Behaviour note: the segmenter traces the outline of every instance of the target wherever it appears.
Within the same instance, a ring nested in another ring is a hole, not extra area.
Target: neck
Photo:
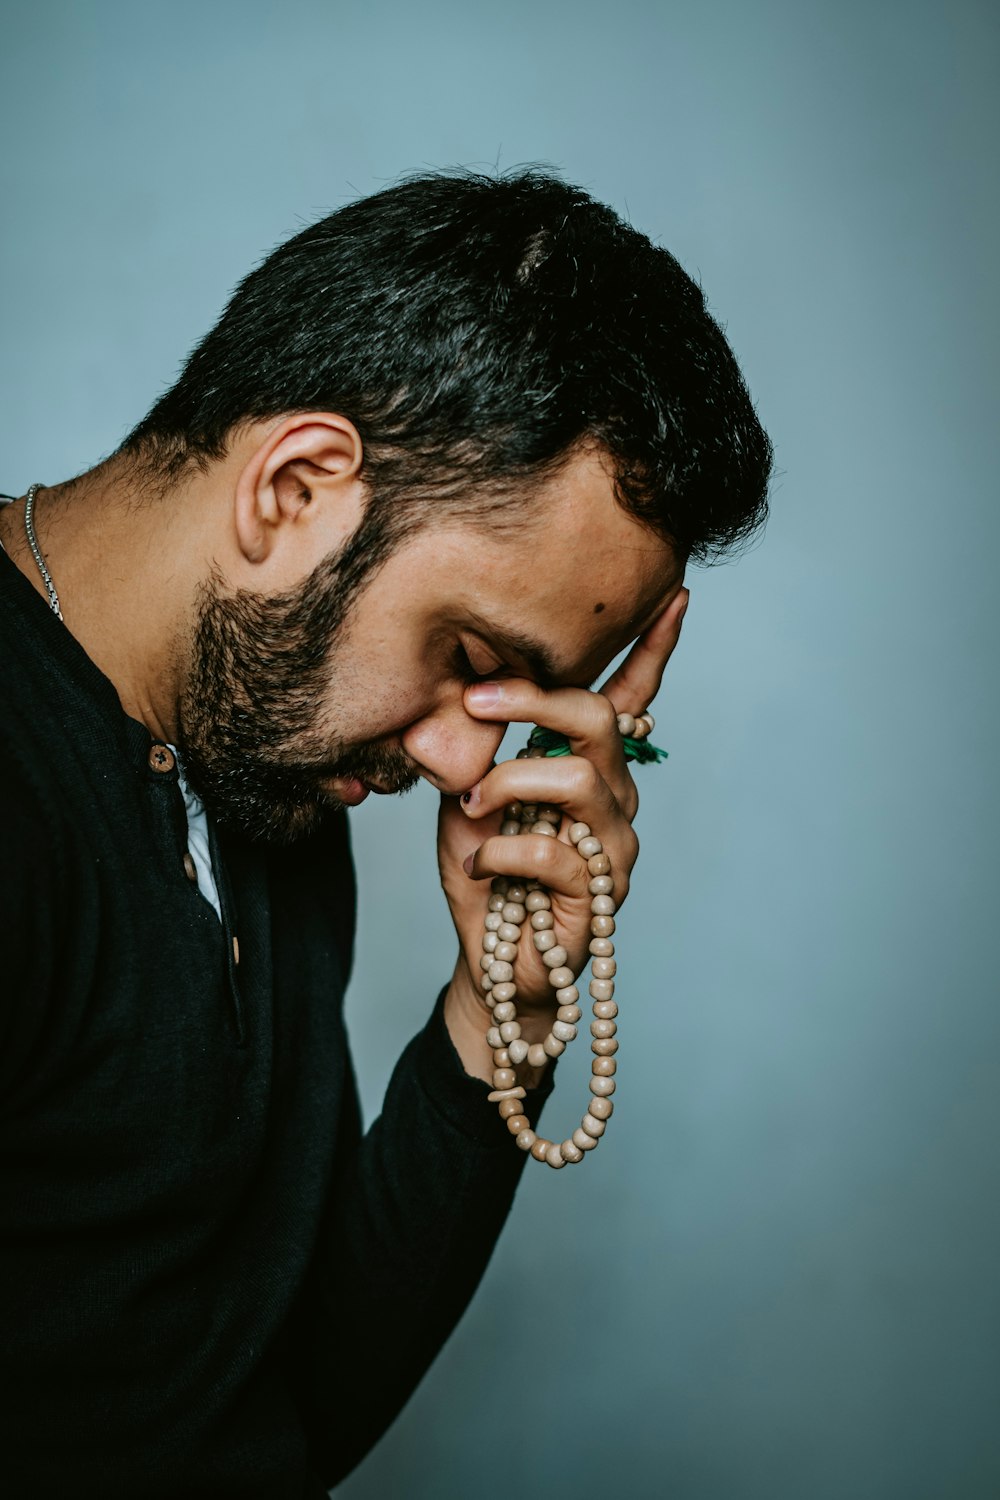
[[[115,686],[125,712],[146,725],[153,737],[176,742],[183,666],[183,645],[190,628],[199,581],[193,566],[203,553],[190,527],[193,508],[184,491],[160,498],[146,495],[137,486],[133,467],[119,456],[69,482],[37,491],[32,518],[39,548],[58,594],[64,623],[91,659]],[[25,526],[25,504],[23,498],[0,511],[0,538],[11,559],[48,604],[44,579],[29,546]]]

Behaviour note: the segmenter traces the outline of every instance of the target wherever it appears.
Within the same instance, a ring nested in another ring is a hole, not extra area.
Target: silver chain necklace
[[[43,579],[51,608],[59,620],[63,619],[59,598],[53,581],[44,561],[35,533],[32,516],[35,498],[41,486],[39,482],[31,485],[27,491],[24,519],[26,535],[29,547]]]

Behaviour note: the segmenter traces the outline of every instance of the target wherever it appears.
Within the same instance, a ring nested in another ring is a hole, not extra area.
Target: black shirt
[[[363,1135],[341,1010],[353,935],[354,889],[345,816],[289,849],[268,850],[232,836],[215,839],[224,925],[185,871],[187,823],[173,756],[122,710],[115,690],[9,559],[0,551],[0,828],[4,881],[0,913],[0,1465],[5,1491],[19,1497],[282,1497],[320,1496],[362,1458],[400,1409],[454,1325],[481,1277],[525,1163],[480,1082],[465,1075],[444,1024],[441,1001],[396,1064],[379,1120]],[[552,1082],[526,1101],[534,1120]]]

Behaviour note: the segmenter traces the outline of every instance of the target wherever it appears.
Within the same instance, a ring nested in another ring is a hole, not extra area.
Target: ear
[[[359,524],[363,512],[364,490],[360,477],[364,446],[353,423],[338,414],[310,412],[287,417],[270,430],[254,450],[238,476],[234,497],[234,522],[238,547],[247,561],[255,565],[272,564],[278,574],[287,574],[289,584],[306,575],[324,556],[337,549]]]

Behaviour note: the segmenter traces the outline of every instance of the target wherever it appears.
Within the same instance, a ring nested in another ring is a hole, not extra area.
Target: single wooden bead
[[[618,730],[623,737],[627,736],[631,737],[634,732],[636,721],[635,717],[628,713],[622,713],[617,716]]]
[[[521,1086],[515,1086],[507,1089],[493,1089],[487,1096],[488,1101],[498,1103],[504,1099],[511,1097],[522,1099],[526,1098],[526,1090]]]
[[[510,882],[506,876],[495,876],[491,881],[491,893],[502,895],[506,893]]]
[[[498,1107],[500,1117],[506,1120],[521,1114],[521,1101],[512,1097],[501,1101]]]
[[[591,1099],[589,1112],[592,1116],[598,1119],[606,1121],[610,1117],[614,1110],[614,1102],[609,1098],[595,1097]]]
[[[519,904],[523,904],[527,894],[526,886],[521,882],[512,882],[508,884],[506,893],[508,902]]]
[[[545,1066],[548,1061],[548,1055],[545,1050],[543,1044],[539,1043],[530,1044],[527,1058],[529,1065],[533,1068],[540,1068]]]
[[[612,979],[617,971],[617,964],[613,958],[595,958],[591,966],[593,977],[600,980]]]
[[[557,947],[558,943],[557,937],[553,930],[549,928],[535,931],[533,935],[534,946],[538,952],[544,953]]]
[[[592,998],[600,1002],[612,1000],[615,990],[614,979],[592,979],[589,983],[588,989]]]
[[[488,911],[484,922],[485,930],[496,933],[502,922],[502,916],[500,911]]]
[[[578,1127],[574,1131],[572,1137],[572,1141],[581,1151],[586,1152],[595,1148],[597,1144],[597,1138],[584,1131],[582,1127]]]
[[[549,909],[551,905],[551,900],[547,893],[541,890],[530,891],[526,897],[525,906],[527,911],[533,913]]]
[[[579,846],[581,840],[591,836],[591,831],[588,825],[583,822],[574,822],[569,829],[569,838],[571,843],[576,846]]]
[[[500,1025],[500,1035],[504,1043],[507,1044],[519,1038],[521,1034],[521,1028],[519,1023],[515,1020],[510,1020]]]
[[[494,1026],[488,1029],[486,1036],[487,1044],[493,1049],[502,1045],[502,1039],[498,1028]]]
[[[509,1050],[512,1062],[515,1066],[519,1066],[528,1057],[529,1047],[527,1042],[520,1038],[509,1043]]]
[[[559,1005],[575,1005],[579,998],[579,991],[575,983],[557,990],[555,996],[556,1000]]]
[[[542,953],[542,960],[544,965],[551,970],[560,972],[565,969],[568,953],[565,947],[557,943]],[[549,934],[538,934],[539,940]]]
[[[582,1013],[581,1008],[575,1004],[566,1004],[558,1006],[557,1015],[557,1019],[574,1025],[581,1019]]]
[[[505,902],[503,895],[491,895],[488,900],[488,910],[491,912],[501,912]]]
[[[502,906],[502,914],[505,922],[520,926],[524,920],[526,915],[525,907],[521,904],[508,901]]]
[[[603,851],[603,846],[600,840],[595,835],[591,835],[580,840],[577,846],[578,851],[581,856],[589,860],[592,857],[600,855]]]
[[[589,947],[589,951],[593,956],[606,957],[611,957],[614,953],[614,945],[608,938],[592,938]]]
[[[544,888],[541,882],[533,878],[525,881],[525,887],[529,894],[536,891],[544,891]]]
[[[516,960],[518,949],[517,944],[510,942],[501,942],[497,943],[493,956],[495,961],[503,961],[511,964]]]
[[[507,1127],[512,1135],[518,1135],[522,1131],[530,1128],[530,1122],[525,1114],[513,1114],[507,1118]],[[502,1101],[503,1104],[508,1101]]]
[[[587,862],[588,870],[591,876],[605,875],[610,874],[611,866],[610,860],[607,854],[602,852],[589,857]]]
[[[532,824],[529,830],[530,834],[540,835],[548,837],[556,837],[556,829],[549,823],[543,820],[539,820]]]
[[[494,1089],[505,1090],[509,1088],[513,1088],[516,1084],[516,1076],[512,1069],[508,1067],[499,1067],[494,1070],[492,1077],[493,1085]]]
[[[600,1019],[609,1020],[617,1016],[618,1012],[618,1005],[613,999],[595,1001],[592,1008],[594,1015]]]
[[[601,1096],[606,1096],[611,1094],[615,1091],[616,1083],[614,1078],[599,1076],[592,1076],[589,1084],[589,1088],[592,1093]]]
[[[521,931],[520,927],[516,924],[503,921],[497,930],[498,941],[518,943],[520,939]]]
[[[591,903],[591,910],[593,915],[598,916],[604,915],[607,916],[613,915],[616,909],[616,904],[613,898],[609,895],[599,895],[593,896]]]
[[[616,1060],[612,1057],[606,1056],[604,1057],[595,1057],[591,1067],[593,1076],[610,1077],[614,1075],[616,1070]]]
[[[641,716],[636,719],[635,726],[632,733],[632,738],[640,741],[646,738],[649,732],[648,726],[643,716]]]
[[[520,822],[516,820],[505,820],[501,823],[500,834],[507,837],[519,835],[521,830]]]
[[[555,1169],[563,1168],[566,1164],[562,1154],[560,1145],[557,1143],[550,1143],[545,1155],[545,1160],[548,1165]]]
[[[537,1138],[535,1132],[528,1126],[519,1133],[516,1138],[516,1143],[519,1148],[524,1151],[529,1151]]]
[[[480,968],[486,973],[494,960],[492,954],[485,952],[479,958]]]
[[[656,721],[652,715],[647,711],[640,716],[646,723],[648,733],[652,733],[655,728]]]
[[[549,1147],[552,1143],[543,1137],[537,1137],[530,1147],[531,1155],[537,1160],[544,1161]]]
[[[565,1049],[565,1043],[551,1032],[545,1039],[542,1045],[544,1051],[548,1057],[553,1058],[559,1057]]]
[[[488,954],[494,954],[499,941],[495,931],[486,931],[483,936],[482,945],[484,952]]]
[[[573,981],[573,975],[571,970],[567,967],[558,967],[549,970],[549,982],[552,987],[557,990],[569,986]],[[549,954],[543,957],[548,958]]]
[[[577,1026],[557,1019],[552,1026],[552,1035],[564,1043],[568,1043],[575,1039],[577,1035]]]
[[[492,999],[494,1004],[511,1001],[513,1000],[516,994],[516,985],[512,982],[502,982],[493,986]]]
[[[530,823],[536,820],[537,816],[537,803],[524,803],[522,807],[522,814],[521,812],[522,821]]]
[[[582,1149],[574,1143],[572,1137],[560,1143],[560,1149],[564,1160],[570,1163],[578,1163],[583,1160],[584,1153]]]
[[[603,1037],[592,1040],[591,1047],[592,1052],[598,1055],[605,1056],[613,1055],[619,1049],[619,1043],[615,1037]],[[514,1055],[513,1048],[511,1048],[512,1060],[518,1061]]]
[[[508,1049],[504,1046],[499,1046],[493,1050],[493,1060],[495,1069],[510,1069],[511,1061]]]
[[[516,1009],[513,1002],[508,1001],[495,1004],[493,1008],[493,1018],[498,1026],[506,1022],[516,1019]]]
[[[604,1134],[606,1127],[606,1122],[595,1117],[588,1112],[584,1116],[581,1122],[581,1127],[584,1132],[595,1140],[599,1139]]]
[[[592,916],[590,927],[592,935],[598,937],[611,937],[616,929],[614,918],[609,915]]]
[[[554,918],[550,909],[531,910],[530,923],[532,930],[539,932],[552,929],[554,925]]]
[[[611,894],[613,890],[613,879],[608,875],[601,875],[593,877],[589,882],[588,889],[592,895]]]
[[[539,803],[537,810],[539,819],[545,819],[553,823],[557,826],[561,823],[563,814],[562,809],[553,804],[545,804]]]
[[[590,1023],[590,1030],[593,1036],[597,1038],[610,1038],[616,1033],[617,1027],[613,1019],[597,1019]]]
[[[488,973],[482,973],[480,982],[481,987],[485,992],[489,993],[492,988],[493,982]]]
[[[519,819],[521,814],[522,808],[521,801],[514,800],[504,805],[503,814],[504,819]]]
[[[487,969],[487,973],[492,983],[513,981],[513,969],[510,962],[492,961]]]

